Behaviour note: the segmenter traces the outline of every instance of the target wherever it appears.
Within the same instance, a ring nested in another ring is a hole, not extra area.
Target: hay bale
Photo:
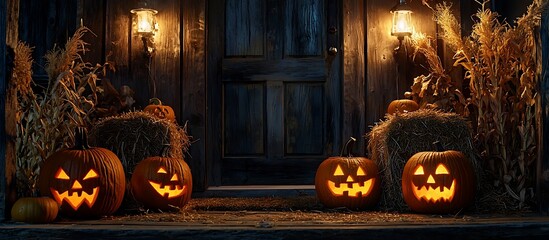
[[[368,150],[372,159],[379,165],[382,182],[382,196],[379,206],[385,210],[393,210],[400,211],[408,209],[406,204],[402,196],[401,185],[401,176],[405,165],[407,161],[413,154],[423,151],[434,151],[437,149],[431,144],[435,141],[440,141],[446,150],[455,150],[460,151],[471,160],[476,172],[477,179],[480,179],[480,165],[478,162],[478,157],[473,146],[472,133],[470,126],[464,118],[457,114],[425,109],[412,112],[386,116],[386,120],[375,125],[367,136],[368,144]]]
[[[142,205],[136,201],[131,192],[131,187],[130,180],[135,166],[142,160],[148,157],[160,155],[165,145],[170,145],[169,157],[184,159],[184,154],[188,153],[188,148],[190,145],[190,138],[186,133],[186,126],[182,127],[171,121],[164,119],[159,119],[150,113],[139,111],[134,111],[115,116],[105,118],[98,121],[91,129],[89,135],[89,141],[94,146],[103,147],[111,150],[120,158],[126,174],[126,192],[123,203],[119,211],[140,211]]]
[[[176,123],[163,119],[159,119],[149,113],[140,111],[134,111],[115,116],[105,118],[100,120],[94,125],[90,131],[90,143],[95,146],[107,148],[114,152],[120,159],[127,175],[128,180],[136,164],[145,158],[152,156],[159,156],[164,146],[171,145],[170,157],[179,158],[184,159],[184,155],[187,151],[190,144],[190,139],[186,132],[185,127],[180,127]]]

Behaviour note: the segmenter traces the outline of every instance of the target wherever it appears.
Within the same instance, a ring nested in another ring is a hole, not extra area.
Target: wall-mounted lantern
[[[413,33],[412,18],[412,12],[408,5],[407,6],[406,0],[399,0],[396,6],[391,9],[392,16],[393,14],[392,20],[392,24],[391,35],[396,36],[399,41],[399,45],[401,45],[403,40],[405,36],[409,36]]]
[[[157,10],[146,8],[137,8],[130,11],[133,15],[132,26],[133,31],[137,36],[141,36],[144,46],[145,54],[150,57],[154,55],[155,49],[154,37],[158,29],[158,24],[156,20],[156,15],[158,12]]]

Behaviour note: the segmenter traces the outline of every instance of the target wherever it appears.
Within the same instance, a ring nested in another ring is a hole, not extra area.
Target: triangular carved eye
[[[420,165],[421,166],[417,166],[419,167],[415,170],[414,175],[424,175],[424,170],[422,166]]]
[[[58,168],[60,169],[56,172],[55,177],[57,179],[65,180],[69,180],[70,178],[62,168]]]
[[[436,169],[436,172],[434,172],[438,175],[439,174],[449,174],[449,172],[447,168],[442,164],[439,164]]]
[[[171,181],[178,181],[179,179],[177,175],[178,174],[174,174],[170,180]]]
[[[344,173],[341,167],[338,165],[334,173],[334,176],[344,176]]]
[[[98,176],[98,175],[92,168],[86,175],[83,179],[84,180],[86,180],[92,178],[97,178]]]
[[[163,174],[167,173],[166,169],[164,167],[160,167],[158,171],[156,172],[159,173],[165,173]]]
[[[358,167],[356,175],[359,176],[366,176],[365,172],[364,171],[361,167]]]

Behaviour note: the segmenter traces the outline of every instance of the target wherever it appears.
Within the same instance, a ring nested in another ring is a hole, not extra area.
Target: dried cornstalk
[[[411,37],[411,42],[414,49],[414,57],[420,54],[425,57],[429,71],[428,76],[422,75],[415,78],[410,92],[405,92],[405,97],[410,98],[417,102],[421,108],[433,108],[443,110],[449,112],[455,112],[466,116],[466,111],[465,107],[466,101],[461,91],[456,87],[457,85],[446,72],[438,55],[436,50],[431,42],[431,39],[422,33],[416,32]]]
[[[88,126],[90,121],[89,115],[94,109],[96,98],[98,74],[104,73],[105,69],[108,65],[91,65],[82,61],[80,54],[85,52],[85,44],[81,39],[84,34],[89,31],[86,27],[81,27],[76,32],[67,42],[64,49],[55,48],[46,55],[46,68],[49,78],[48,88],[44,92],[34,93],[31,87],[31,70],[32,60],[30,56],[30,48],[23,44],[19,44],[15,51],[15,57],[23,59],[14,63],[14,69],[11,80],[10,88],[17,88],[16,93],[18,101],[17,114],[16,159],[16,170],[18,192],[20,196],[36,195],[36,185],[40,168],[40,163],[56,151],[64,147],[69,147],[69,143],[73,142],[73,132],[76,126]],[[20,83],[25,83],[24,88],[18,87]]]
[[[497,14],[484,7],[488,1],[482,2],[482,7],[474,16],[476,20],[470,36],[461,37],[461,26],[450,10],[451,6],[445,3],[436,5],[434,10],[436,19],[443,31],[442,37],[455,52],[455,66],[461,66],[466,70],[465,77],[469,82],[470,95],[466,102],[475,132],[475,138],[484,163],[485,170],[491,175],[494,185],[501,187],[507,196],[516,200],[518,209],[525,207],[534,200],[536,147],[536,129],[535,106],[540,104],[536,87],[540,77],[540,48],[539,31],[541,12],[547,4],[547,0],[534,0],[524,15],[518,18],[514,27],[504,22],[499,22]],[[430,61],[432,74],[440,74],[438,63]],[[417,45],[424,53],[429,50],[429,46]],[[437,85],[433,93],[441,92]],[[412,93],[421,92],[412,87]]]

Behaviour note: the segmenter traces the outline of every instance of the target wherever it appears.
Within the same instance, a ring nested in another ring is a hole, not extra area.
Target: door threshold
[[[311,196],[315,196],[315,185],[232,185],[230,186],[214,186],[208,187],[206,191],[202,192],[193,192],[192,195],[193,198],[222,197],[288,197]]]

